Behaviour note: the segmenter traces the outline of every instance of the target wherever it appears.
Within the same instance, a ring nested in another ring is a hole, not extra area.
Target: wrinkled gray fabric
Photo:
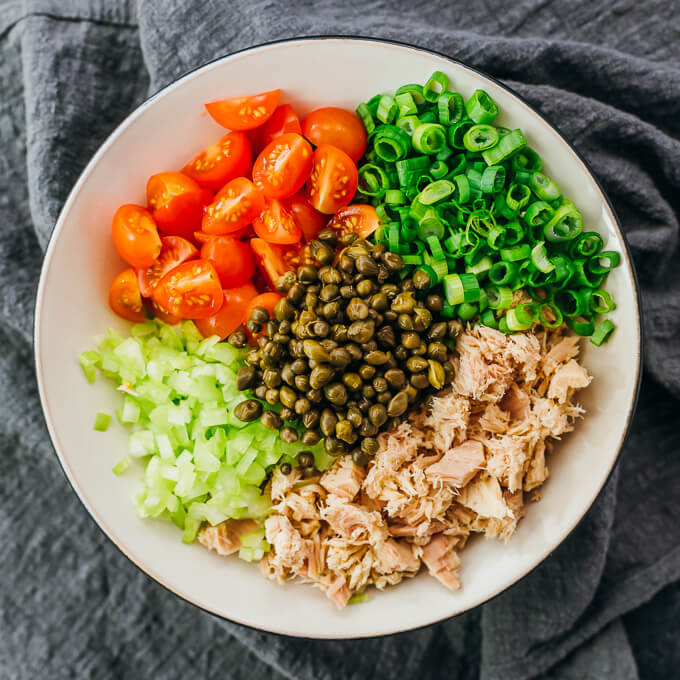
[[[680,18],[669,1],[519,0],[511,4],[490,0],[481,3],[376,0],[275,2],[271,0],[197,1],[5,0],[0,7],[0,338],[0,544],[0,678],[187,678],[212,676],[310,680],[408,677],[507,680],[518,678],[638,678],[638,670],[621,617],[634,628],[632,611],[680,576],[679,434],[676,426],[680,378],[680,272],[677,249],[680,172]],[[273,39],[314,34],[360,34],[412,42],[457,57],[506,81],[551,119],[587,158],[612,198],[631,245],[642,283],[647,341],[640,406],[618,468],[577,530],[532,574],[489,604],[442,624],[385,639],[337,642],[295,640],[257,632],[210,617],[175,598],[134,568],[97,529],[65,481],[52,450],[40,414],[31,357],[32,310],[41,257],[63,201],[87,161],[112,128],[147,95],[189,69],[222,54]],[[657,677],[647,656],[644,677]],[[665,636],[677,640],[668,629],[672,619],[663,619]]]

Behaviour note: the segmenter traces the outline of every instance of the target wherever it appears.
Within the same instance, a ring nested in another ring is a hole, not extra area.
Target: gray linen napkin
[[[512,4],[489,0],[482,3],[371,0],[275,2],[271,0],[198,1],[8,0],[0,4],[0,329],[0,361],[0,622],[0,678],[172,678],[223,675],[232,679],[262,677],[308,680],[410,677],[503,680],[531,678],[638,678],[638,669],[626,634],[653,645],[630,613],[680,576],[680,514],[677,401],[680,391],[680,272],[677,248],[680,134],[680,19],[670,3],[660,1],[520,0]],[[66,483],[51,448],[40,414],[31,357],[32,310],[41,257],[60,207],[83,166],[113,127],[146,96],[192,67],[231,51],[278,38],[322,34],[363,35],[396,39],[435,49],[486,70],[509,83],[560,127],[586,157],[614,201],[632,247],[641,278],[646,328],[645,376],[638,413],[619,465],[587,517],[559,549],[528,577],[485,606],[442,624],[385,639],[341,642],[304,641],[261,633],[210,617],[175,598],[137,571],[99,532]],[[677,672],[678,644],[646,655],[648,677]]]

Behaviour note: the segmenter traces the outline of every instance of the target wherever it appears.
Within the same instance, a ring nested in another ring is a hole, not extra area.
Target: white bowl
[[[86,167],[63,208],[47,250],[38,292],[35,321],[35,352],[41,400],[52,441],[70,483],[100,527],[130,560],[175,594],[219,616],[268,631],[319,638],[376,636],[406,630],[453,616],[488,600],[529,572],[565,539],[594,501],[616,461],[633,412],[639,382],[641,346],[640,319],[635,278],[622,232],[602,189],[570,145],[542,117],[505,86],[464,65],[428,51],[382,41],[341,38],[317,38],[274,43],[229,55],[188,74],[146,101],[115,130]],[[279,88],[300,114],[324,104],[353,108],[376,93],[392,91],[403,83],[424,82],[435,69],[448,73],[454,88],[466,96],[483,87],[500,106],[499,124],[521,128],[567,196],[577,201],[588,229],[600,231],[608,248],[622,252],[622,265],[611,274],[607,284],[619,307],[612,316],[618,328],[607,344],[599,349],[585,342],[584,363],[596,379],[581,397],[589,414],[556,448],[549,460],[551,476],[542,489],[543,500],[531,506],[509,543],[475,538],[461,554],[462,590],[450,593],[426,573],[382,593],[371,593],[371,603],[338,611],[317,589],[293,584],[282,587],[262,578],[257,567],[233,558],[218,557],[198,545],[182,545],[179,531],[170,523],[137,519],[131,501],[139,477],[135,469],[116,479],[110,469],[126,450],[127,432],[115,423],[105,435],[91,429],[97,411],[113,412],[120,396],[104,378],[90,386],[84,379],[75,357],[109,326],[125,331],[127,324],[108,311],[107,294],[110,281],[123,266],[112,246],[109,227],[113,213],[121,203],[143,203],[148,175],[177,167],[224,134],[203,109],[204,101]]]

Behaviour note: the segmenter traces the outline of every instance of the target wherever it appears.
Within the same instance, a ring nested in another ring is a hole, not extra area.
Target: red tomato
[[[167,234],[179,236],[189,240],[195,230],[199,229],[205,206],[212,201],[213,195],[211,191],[202,187],[191,178],[179,172],[163,172],[151,176],[148,181],[146,191],[147,203],[160,230]]]
[[[226,128],[233,130],[249,130],[265,123],[272,115],[278,103],[280,96],[280,89],[251,96],[237,97],[212,102],[205,104],[207,111],[216,122]]]
[[[247,134],[243,132],[230,132],[217,143],[199,154],[183,168],[182,172],[204,187],[217,190],[236,177],[249,175],[252,165],[252,151],[250,142]]]
[[[117,275],[111,285],[109,293],[109,304],[112,310],[118,315],[125,319],[135,322],[142,322],[146,319],[143,309],[141,296],[135,271],[130,267]]]
[[[144,299],[144,303],[147,308],[156,318],[165,323],[171,325],[175,325],[181,322],[183,320],[180,316],[167,313],[162,310],[152,298]]]
[[[149,267],[159,255],[162,247],[156,224],[151,214],[143,207],[132,204],[127,204],[120,207],[115,213],[112,224],[112,234],[114,245],[119,254],[126,262],[134,267]]]
[[[173,269],[160,280],[153,292],[153,298],[163,312],[180,316],[186,319],[197,319],[210,316],[220,309],[223,301],[223,293],[217,273],[210,263],[199,259],[182,263]]]
[[[281,276],[292,268],[284,260],[285,250],[283,247],[272,244],[260,238],[253,238],[249,242],[255,256],[255,260],[258,267],[271,287],[275,287],[276,283]]]
[[[197,248],[187,240],[177,236],[166,236],[161,239],[162,247],[160,254],[150,267],[137,269],[137,275],[141,294],[145,297],[151,296],[153,290],[163,276],[180,263],[193,258],[197,256],[198,252]]]
[[[380,223],[374,206],[363,204],[355,204],[346,207],[340,210],[332,217],[327,226],[338,230],[342,233],[350,232],[356,232],[363,238],[367,238],[370,234],[376,230]]]
[[[300,241],[302,234],[300,226],[298,225],[291,212],[286,209],[280,200],[273,199],[268,199],[265,204],[265,208],[258,217],[254,220],[253,225],[254,230],[257,236],[271,243],[280,244],[292,244]]]
[[[253,309],[258,306],[265,307],[269,312],[272,317],[274,308],[278,302],[283,297],[281,294],[274,292],[267,292],[258,295],[251,299],[242,320],[243,324],[247,322]]]
[[[311,112],[302,122],[302,133],[315,147],[326,144],[334,146],[342,150],[356,163],[360,160],[366,149],[367,140],[364,126],[359,117],[353,112],[337,107],[324,107]]]
[[[264,207],[264,195],[248,178],[240,177],[230,181],[218,192],[213,202],[206,209],[202,224],[202,230],[208,234],[232,234],[239,231],[249,224],[260,214]]]
[[[253,168],[253,181],[263,192],[267,197],[279,199],[291,196],[301,188],[307,179],[312,165],[312,149],[310,145],[301,135],[294,133],[285,133],[276,138],[264,148],[255,161]]]
[[[314,239],[326,224],[328,218],[310,205],[306,198],[303,190],[291,197],[283,201],[284,205],[293,215],[303,234],[304,240],[308,242]]]
[[[329,145],[320,145],[314,153],[313,165],[307,184],[307,196],[311,205],[322,213],[330,214],[335,212],[349,203],[355,194],[358,183],[358,172],[356,166],[352,160],[344,151]]]
[[[255,268],[254,259],[250,248],[247,243],[242,242],[228,236],[213,236],[205,242],[201,248],[200,255],[201,259],[211,262],[217,272],[223,288],[234,288],[243,285],[252,278]]]
[[[269,120],[261,128],[262,133],[261,140],[262,147],[266,146],[276,138],[285,133],[291,133],[302,134],[300,122],[293,108],[290,104],[283,104],[278,106]]]
[[[258,294],[251,282],[240,287],[223,290],[224,301],[218,312],[208,317],[195,320],[196,325],[201,333],[205,338],[216,334],[223,340],[240,326],[248,308],[250,301]]]

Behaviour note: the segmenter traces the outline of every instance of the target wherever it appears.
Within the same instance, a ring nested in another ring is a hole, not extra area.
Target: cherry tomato
[[[308,242],[314,239],[325,225],[328,219],[327,216],[319,212],[310,205],[306,198],[304,191],[300,191],[293,196],[283,201],[284,205],[293,215],[303,234],[304,240]]]
[[[220,309],[223,301],[223,293],[217,273],[211,263],[199,259],[182,263],[173,269],[162,278],[153,291],[153,298],[163,312],[180,316],[186,319],[197,319],[210,316]]]
[[[293,108],[290,104],[283,104],[278,106],[269,120],[261,127],[262,133],[261,142],[263,147],[269,144],[277,137],[285,133],[291,133],[302,134],[301,126],[298,118]]]
[[[257,236],[271,243],[280,244],[291,244],[299,242],[302,236],[302,232],[300,227],[294,218],[292,213],[285,208],[281,201],[274,199],[268,199],[265,204],[265,208],[258,217],[254,220],[253,225],[254,230]]]
[[[275,287],[276,283],[281,276],[292,268],[286,262],[284,258],[286,249],[281,246],[276,245],[259,238],[252,238],[249,243],[253,251],[256,263],[258,267],[271,287]]]
[[[234,288],[243,285],[252,278],[255,268],[254,259],[250,248],[247,243],[242,242],[228,236],[213,236],[205,242],[201,248],[200,255],[201,259],[211,262],[217,272],[223,288]]]
[[[240,177],[230,181],[218,192],[213,202],[206,209],[202,224],[202,230],[208,234],[232,234],[239,231],[249,224],[260,214],[264,207],[264,195],[248,178]]]
[[[263,192],[267,197],[279,199],[291,196],[301,188],[307,179],[312,165],[312,149],[310,145],[301,135],[294,133],[285,133],[276,138],[264,148],[255,161],[253,168],[253,181]]]
[[[194,231],[200,228],[204,207],[213,200],[213,195],[211,191],[202,187],[191,178],[179,172],[163,172],[151,176],[148,181],[146,191],[147,203],[160,230],[167,234],[175,235],[190,240]]]
[[[117,275],[111,285],[109,293],[109,304],[111,308],[116,314],[125,319],[135,322],[142,322],[146,319],[143,309],[141,296],[135,271],[131,267]]]
[[[219,311],[208,317],[195,320],[196,325],[201,333],[205,338],[216,334],[223,340],[240,326],[247,311],[250,301],[257,296],[257,292],[251,282],[242,286],[223,290],[224,301]]]
[[[151,214],[142,206],[127,204],[120,207],[115,213],[112,224],[112,234],[114,245],[119,254],[126,262],[134,267],[149,267],[159,255],[162,247],[161,241],[156,224]]]
[[[311,112],[302,122],[302,134],[315,146],[326,144],[334,146],[342,150],[356,163],[360,160],[366,149],[367,138],[364,126],[359,117],[353,112],[337,107],[324,107]]]
[[[358,183],[358,172],[356,166],[352,160],[344,151],[329,145],[321,145],[315,150],[312,169],[307,184],[307,196],[311,205],[322,213],[330,214],[349,204],[356,191]]]
[[[249,130],[265,123],[272,115],[278,103],[280,96],[280,89],[251,96],[237,97],[215,101],[205,104],[207,111],[216,122],[226,128],[233,130]]]
[[[247,134],[243,132],[230,132],[217,143],[199,154],[183,168],[182,172],[202,186],[210,189],[217,190],[236,177],[249,175],[252,165],[252,151],[250,141]]]
[[[272,317],[274,308],[278,302],[283,297],[281,294],[274,292],[264,292],[251,299],[242,320],[244,324],[247,322],[253,309],[258,306],[266,308]]]
[[[162,247],[159,256],[150,267],[137,269],[137,275],[141,294],[145,297],[150,297],[154,289],[162,277],[177,265],[198,255],[198,250],[194,245],[185,239],[175,236],[166,236],[161,239]]]
[[[158,319],[163,322],[170,325],[175,325],[181,322],[183,320],[180,316],[167,313],[162,310],[152,298],[148,298],[143,301],[148,310]]]
[[[340,210],[332,217],[327,226],[338,230],[343,234],[349,232],[354,232],[359,234],[363,238],[367,238],[370,234],[376,230],[380,223],[374,206],[363,204],[355,204],[346,207]]]

